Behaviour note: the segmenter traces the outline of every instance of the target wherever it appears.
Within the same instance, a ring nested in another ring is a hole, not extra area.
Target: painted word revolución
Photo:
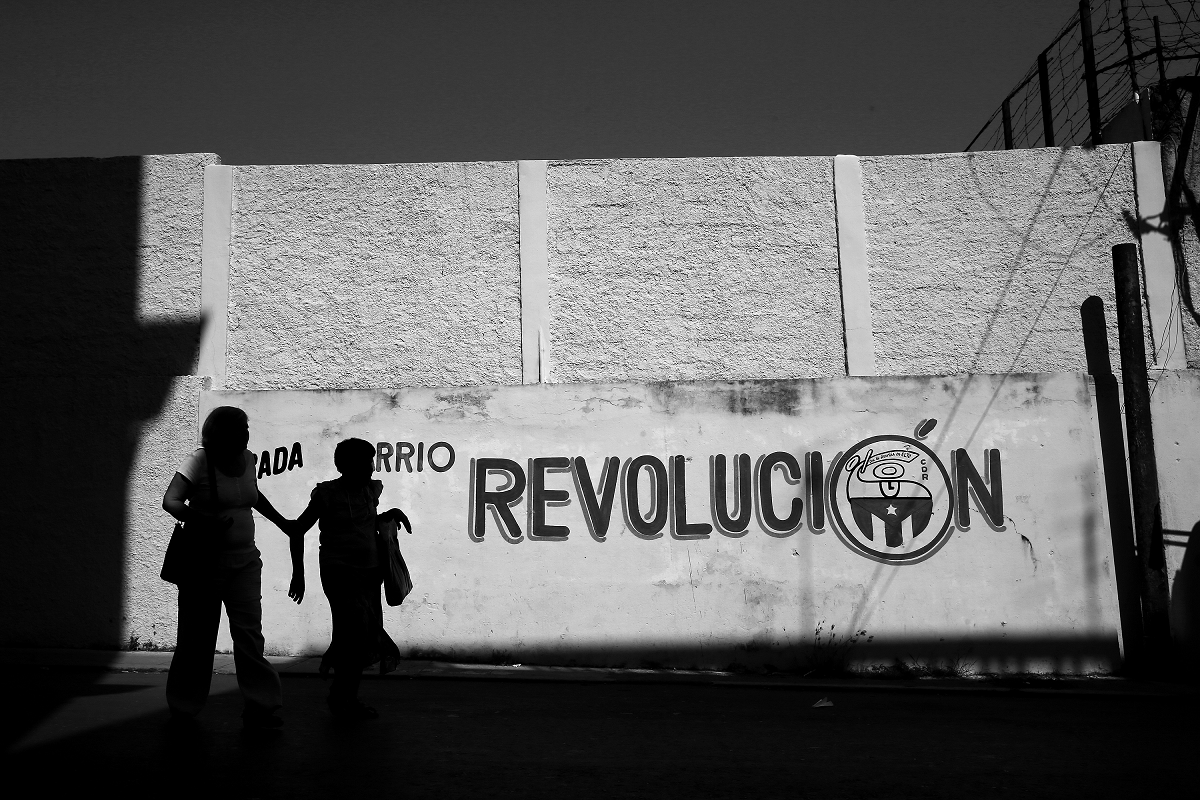
[[[590,537],[600,541],[611,532],[615,514],[635,536],[650,540],[668,533],[678,539],[702,539],[716,533],[734,538],[748,534],[753,520],[768,536],[787,537],[807,526],[823,531],[828,516],[840,538],[860,555],[887,563],[917,563],[935,553],[951,535],[955,516],[962,529],[971,526],[969,495],[992,527],[1004,525],[1002,466],[998,448],[983,451],[986,479],[964,448],[951,452],[953,478],[936,454],[918,439],[893,434],[866,438],[840,454],[826,473],[824,454],[813,449],[799,457],[785,450],[761,454],[709,455],[706,471],[685,455],[587,458],[583,456],[534,457],[522,464],[510,458],[471,458],[469,536],[481,541],[488,530],[488,511],[505,540],[562,540],[572,535],[569,527],[547,522],[547,509],[571,504],[570,491],[546,486],[547,474],[570,474]],[[707,481],[708,509],[688,509],[687,486],[690,479]],[[924,438],[937,422],[923,419],[915,434]],[[523,525],[514,511],[521,503],[525,506]]]

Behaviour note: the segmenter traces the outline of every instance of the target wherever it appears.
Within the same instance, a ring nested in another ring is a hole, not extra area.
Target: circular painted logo
[[[952,532],[952,500],[949,475],[939,459],[920,442],[906,437],[885,435],[868,438],[846,451],[835,463],[830,478],[830,504],[836,533],[851,549],[873,560],[893,564],[917,563],[934,554],[949,538]]]

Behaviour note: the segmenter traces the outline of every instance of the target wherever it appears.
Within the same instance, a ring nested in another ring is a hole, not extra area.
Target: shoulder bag
[[[216,562],[218,529],[213,524],[196,521],[185,523],[176,523],[166,551],[159,578],[179,586],[211,571]],[[206,451],[206,459],[211,502],[214,513],[219,506],[215,466]]]
[[[398,531],[396,523],[389,519],[378,524],[378,550],[382,567],[385,598],[389,606],[398,606],[412,590],[413,586],[409,571],[398,546]]]

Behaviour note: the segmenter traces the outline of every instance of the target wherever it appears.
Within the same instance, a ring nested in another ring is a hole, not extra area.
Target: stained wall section
[[[521,382],[517,177],[515,162],[314,166],[251,166],[234,168],[228,323],[227,386],[250,389],[465,385]]]

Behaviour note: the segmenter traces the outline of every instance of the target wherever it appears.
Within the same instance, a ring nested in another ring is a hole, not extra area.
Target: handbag
[[[194,521],[187,524],[176,522],[165,554],[160,576],[162,580],[180,586],[211,570],[215,566],[217,551],[215,526]],[[214,465],[206,451],[206,458],[212,507],[219,508],[218,492]]]
[[[379,549],[382,563],[384,593],[388,606],[398,606],[412,590],[413,585],[409,571],[398,546],[398,531],[396,523],[389,519],[380,523],[377,529]]]

